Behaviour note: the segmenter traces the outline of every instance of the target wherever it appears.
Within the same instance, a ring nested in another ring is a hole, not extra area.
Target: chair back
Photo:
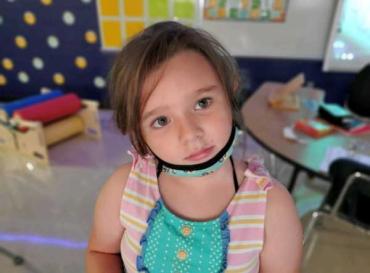
[[[349,91],[347,104],[349,109],[354,113],[360,116],[370,118],[370,64],[366,65],[356,76],[351,86]]]
[[[359,225],[357,221],[342,215],[342,213],[340,209],[354,185],[358,183],[364,184],[370,186],[370,175],[359,172],[356,172],[348,176],[342,188],[338,197],[330,211],[321,210],[315,211],[311,214],[305,226],[304,241],[304,253],[301,273],[345,273],[350,272],[363,273],[367,273],[370,267],[370,228],[363,225]]]

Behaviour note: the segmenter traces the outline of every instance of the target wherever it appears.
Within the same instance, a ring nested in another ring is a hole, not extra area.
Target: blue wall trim
[[[237,57],[236,59],[239,65],[244,83],[244,90],[249,94],[256,90],[263,82],[268,81],[286,82],[297,74],[301,72],[305,73],[306,82],[312,82],[315,87],[325,90],[325,100],[327,102],[333,102],[343,104],[346,99],[347,93],[352,81],[354,80],[355,74],[353,73],[330,73],[322,71],[322,60],[309,60],[270,58],[261,58]]]

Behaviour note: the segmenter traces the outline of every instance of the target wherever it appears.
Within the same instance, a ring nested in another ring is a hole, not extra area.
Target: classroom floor
[[[43,166],[33,159],[10,151],[0,149],[0,272],[15,273],[84,272],[84,251],[86,247],[95,200],[99,189],[103,183],[116,167],[130,159],[126,152],[130,146],[127,138],[123,136],[115,129],[109,112],[102,111],[101,116],[101,121],[103,137],[101,141],[91,140],[82,135],[63,142],[54,146],[49,149],[50,166]],[[303,173],[298,178],[297,187],[293,195],[300,215],[316,208],[320,203],[329,186],[327,182],[318,180],[309,180]],[[258,154],[266,159],[266,165],[270,168],[270,155],[247,135],[235,151],[241,157],[246,157],[252,154]],[[283,184],[288,181],[292,170],[291,166],[277,159],[275,175]],[[24,257],[26,262],[22,265],[16,266],[4,251],[10,251]]]

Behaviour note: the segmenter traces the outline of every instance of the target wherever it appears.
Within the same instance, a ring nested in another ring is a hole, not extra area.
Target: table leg
[[[4,255],[8,257],[14,261],[12,262],[16,265],[22,265],[24,263],[24,259],[22,257],[15,254],[14,254],[5,248],[4,248],[0,246],[0,254]]]
[[[288,185],[288,190],[291,194],[293,192],[297,177],[300,171],[300,169],[296,166],[295,165],[293,172],[291,176],[290,181]]]
[[[269,155],[271,170],[271,172],[272,176],[277,177],[277,165],[276,167],[277,162],[275,154],[271,153]]]

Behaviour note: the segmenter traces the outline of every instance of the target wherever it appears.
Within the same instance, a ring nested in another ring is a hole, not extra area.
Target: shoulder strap
[[[231,165],[232,165],[233,176],[233,180],[235,192],[237,192],[239,188],[239,185],[236,174],[234,163],[232,156],[230,156]]]

